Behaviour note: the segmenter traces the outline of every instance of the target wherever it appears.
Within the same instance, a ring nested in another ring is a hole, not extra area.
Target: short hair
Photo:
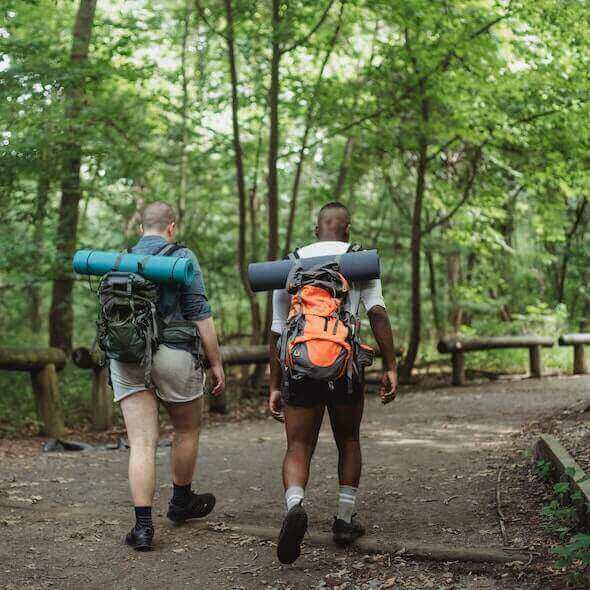
[[[174,209],[169,204],[162,202],[154,202],[149,204],[144,208],[141,216],[141,220],[144,230],[156,230],[162,232],[172,223],[176,221],[176,215]]]
[[[340,210],[345,212],[347,219],[347,223],[351,223],[351,215],[349,209],[342,203],[338,201],[333,201],[324,205],[320,210],[318,216],[318,222],[320,221],[324,213],[333,210]]]

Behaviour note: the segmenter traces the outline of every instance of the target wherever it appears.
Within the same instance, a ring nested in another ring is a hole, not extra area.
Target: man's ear
[[[139,232],[142,236],[144,233],[144,229],[143,224],[140,224],[139,227]]]
[[[314,229],[314,234],[319,240],[319,225],[316,225]]]
[[[351,224],[347,224],[345,228],[345,235],[347,240],[349,239],[351,230]]]

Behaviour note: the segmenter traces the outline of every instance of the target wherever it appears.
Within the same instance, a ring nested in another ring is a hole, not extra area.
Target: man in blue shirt
[[[160,290],[158,315],[169,320],[182,320],[189,328],[189,338],[168,341],[164,339],[153,356],[151,375],[154,387],[146,390],[143,366],[110,360],[111,379],[116,401],[120,402],[127,430],[130,448],[129,467],[130,486],[135,508],[136,524],[124,541],[138,551],[151,550],[154,532],[151,513],[155,487],[155,458],[158,439],[158,406],[161,402],[169,414],[174,430],[170,459],[173,490],[167,517],[176,522],[207,516],[215,506],[215,497],[209,493],[198,494],[191,490],[196,463],[203,405],[204,379],[203,369],[195,360],[195,339],[190,339],[190,329],[194,324],[195,338],[197,333],[210,366],[215,385],[212,394],[219,395],[225,387],[225,380],[216,333],[199,265],[194,253],[187,248],[180,248],[170,255],[192,258],[196,271],[195,280],[188,286],[163,285]],[[147,205],[143,212],[140,229],[142,236],[132,251],[139,254],[156,254],[168,244],[173,243],[176,232],[175,213],[167,203],[158,202]]]

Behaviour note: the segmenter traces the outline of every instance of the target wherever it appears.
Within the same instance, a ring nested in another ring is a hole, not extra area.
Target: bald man
[[[310,466],[324,414],[327,407],[339,456],[338,466],[339,484],[338,506],[333,525],[333,538],[339,545],[347,545],[365,533],[364,527],[354,518],[356,499],[361,473],[361,451],[359,441],[359,430],[363,412],[364,384],[357,380],[351,393],[343,380],[330,383],[310,380],[292,381],[288,388],[282,388],[282,373],[277,351],[277,342],[286,325],[290,306],[290,297],[286,290],[278,290],[273,293],[273,317],[270,346],[271,368],[269,406],[272,416],[285,423],[287,446],[282,472],[285,494],[286,512],[277,545],[277,556],[282,563],[293,563],[300,554],[300,545],[307,528],[307,516],[303,504]],[[379,393],[384,404],[395,399],[397,388],[397,372],[392,331],[382,294],[380,279],[352,285],[345,308],[357,318],[361,301],[367,312],[373,333],[381,351],[384,364],[384,372]],[[315,233],[318,241],[297,250],[299,257],[304,258],[328,255],[341,255],[350,249],[351,216],[349,211],[341,202],[330,202],[319,211]]]
[[[193,252],[183,247],[171,251],[171,256],[191,258],[197,274],[190,286],[161,285],[159,292],[158,316],[176,322],[175,326],[185,325],[185,330],[176,329],[174,335],[167,340],[165,331],[152,361],[151,376],[155,387],[146,390],[144,366],[110,360],[110,374],[116,401],[120,403],[127,431],[130,448],[129,465],[129,481],[135,509],[136,524],[125,538],[126,544],[139,551],[150,551],[153,546],[152,506],[155,490],[155,458],[159,432],[158,417],[159,404],[163,405],[170,417],[174,430],[170,457],[173,494],[167,513],[169,519],[175,522],[204,517],[212,511],[215,504],[215,497],[209,493],[198,494],[191,490],[196,464],[203,406],[204,380],[203,367],[196,361],[198,336],[210,365],[214,382],[213,394],[220,394],[226,385],[215,328],[199,264]],[[175,240],[176,230],[175,212],[167,203],[155,202],[146,206],[142,213],[140,228],[141,238],[131,251],[137,254],[154,255],[164,251]]]

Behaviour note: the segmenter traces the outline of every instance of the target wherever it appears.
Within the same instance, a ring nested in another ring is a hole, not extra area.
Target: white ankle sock
[[[303,488],[298,486],[290,486],[285,492],[285,499],[288,512],[292,507],[293,507],[301,503],[304,498],[305,492]]]
[[[358,492],[358,488],[351,486],[341,485],[339,489],[338,508],[337,518],[343,520],[348,523],[350,523],[354,512],[357,492]]]

